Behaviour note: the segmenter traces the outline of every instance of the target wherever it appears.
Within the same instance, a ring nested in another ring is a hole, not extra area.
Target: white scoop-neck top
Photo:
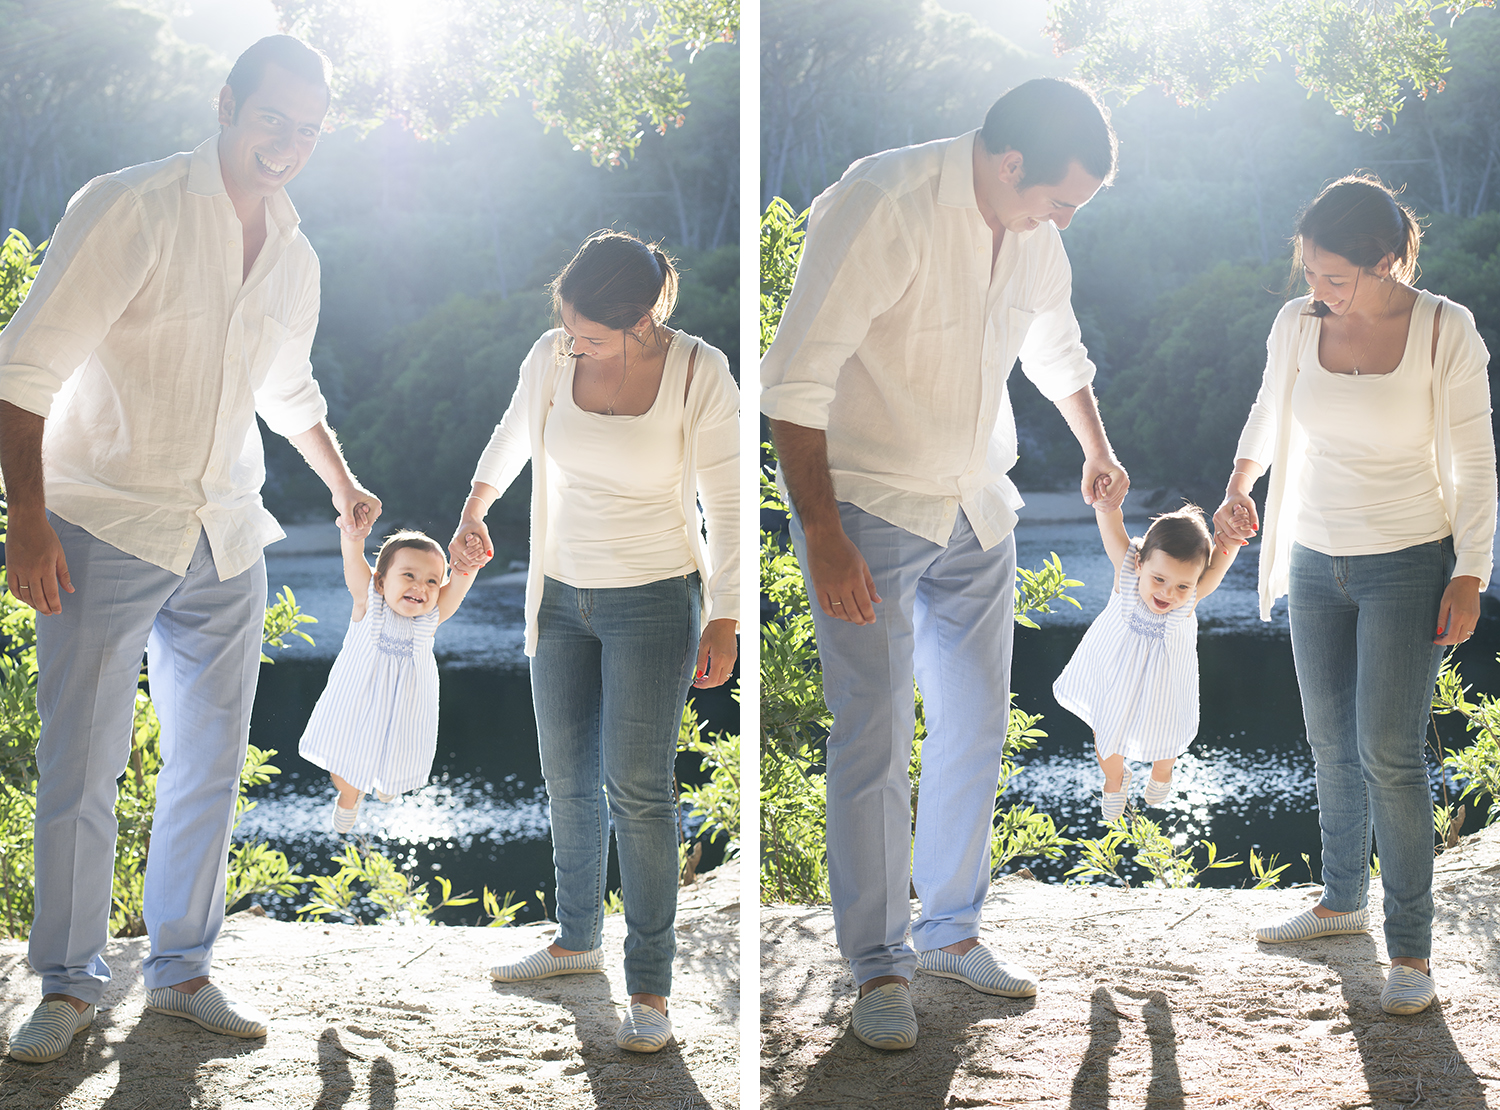
[[[1361,375],[1328,372],[1318,361],[1315,341],[1304,347],[1292,393],[1292,415],[1308,436],[1307,463],[1299,478],[1300,508],[1295,521],[1295,541],[1328,556],[1380,554],[1440,539],[1452,533],[1444,505],[1434,446],[1433,366],[1430,352],[1435,298],[1418,297],[1413,307],[1404,355],[1389,374]]]
[[[545,441],[549,526],[543,552],[544,574],[576,588],[616,588],[636,586],[692,572],[697,567],[687,537],[680,495],[684,454],[683,427],[687,366],[693,342],[683,342],[679,331],[669,345],[656,398],[644,414],[625,416],[609,415],[583,410],[573,399],[573,364],[565,369],[554,396]]]

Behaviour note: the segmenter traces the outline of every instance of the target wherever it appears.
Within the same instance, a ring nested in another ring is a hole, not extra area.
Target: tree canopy
[[[185,45],[169,33],[163,16],[108,0],[71,0],[67,4],[30,0],[0,1],[0,221],[0,234],[13,227],[33,230],[37,239],[49,235],[71,195],[95,175],[190,147],[213,125],[209,106],[223,79],[209,50]]]
[[[372,4],[361,0],[274,0],[285,29],[327,52],[334,64],[334,102],[341,123],[367,126],[394,120],[425,137],[442,134],[495,109],[506,98],[519,95],[548,128],[558,128],[597,165],[618,165],[634,154],[644,134],[642,116],[659,132],[683,123],[689,104],[680,58],[689,60],[714,43],[733,43],[738,33],[739,4],[732,0],[441,0],[418,5],[401,3]]]
[[[1433,16],[1447,16],[1447,23],[1474,7],[1493,7],[1494,0],[1221,0],[1205,4],[1187,4],[1177,0],[1050,0],[1048,29],[1060,54],[1077,53],[1077,76],[1092,87],[1127,97],[1156,86],[1185,106],[1203,106],[1232,86],[1259,76],[1274,62],[1290,57],[1299,83],[1311,93],[1321,93],[1338,114],[1349,118],[1357,130],[1382,130],[1401,109],[1408,88],[1423,98],[1442,89],[1451,59]]]

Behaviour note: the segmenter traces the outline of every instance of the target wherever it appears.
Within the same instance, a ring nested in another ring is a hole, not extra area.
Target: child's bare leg
[[[1171,781],[1175,757],[1153,761],[1152,777],[1156,782],[1167,783]]]
[[[1115,753],[1108,757],[1102,757],[1096,748],[1096,756],[1104,776],[1104,792],[1115,793],[1121,790],[1125,771],[1125,759],[1122,753]]]
[[[353,809],[358,804],[362,792],[353,787],[339,776],[331,773],[331,779],[339,793],[338,804],[342,809]]]

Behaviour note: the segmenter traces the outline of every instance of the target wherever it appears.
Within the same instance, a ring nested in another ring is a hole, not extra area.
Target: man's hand
[[[810,594],[826,615],[857,624],[875,623],[874,604],[880,602],[868,565],[844,531],[827,460],[826,432],[772,419],[769,425],[791,502],[804,531]]]
[[[1129,489],[1130,483],[1129,476],[1119,462],[1111,456],[1086,459],[1082,470],[1081,489],[1085,503],[1097,509],[1112,512],[1120,508]]]
[[[351,483],[332,492],[333,505],[338,512],[339,527],[352,538],[362,539],[368,536],[382,511],[382,504],[376,496],[356,484]]]
[[[876,622],[874,604],[882,602],[868,566],[855,545],[838,526],[826,532],[815,532],[804,529],[806,541],[806,557],[811,583],[811,591],[825,615],[859,625]]]
[[[8,588],[18,600],[32,607],[41,615],[54,615],[61,612],[61,591],[73,592],[61,543],[54,529],[44,515],[13,512],[8,519],[5,551]]]

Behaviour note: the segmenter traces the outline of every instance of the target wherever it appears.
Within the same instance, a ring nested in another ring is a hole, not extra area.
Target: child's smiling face
[[[440,554],[429,548],[403,547],[394,552],[387,569],[375,583],[390,608],[403,616],[414,617],[433,611],[438,602],[440,589],[446,578],[446,563]]]
[[[1156,548],[1139,566],[1137,590],[1141,599],[1149,610],[1162,614],[1175,610],[1188,602],[1204,568],[1201,562],[1179,560]]]

